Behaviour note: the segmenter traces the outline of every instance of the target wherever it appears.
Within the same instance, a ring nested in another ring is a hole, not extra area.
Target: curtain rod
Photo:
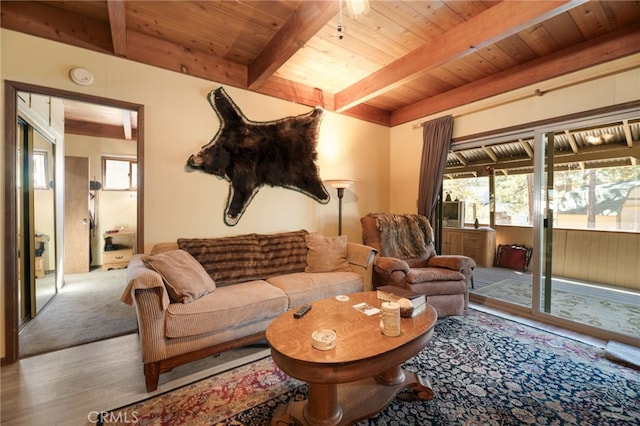
[[[582,79],[553,86],[545,90],[541,89],[535,89],[532,93],[517,95],[513,97],[488,106],[478,106],[477,108],[451,114],[454,119],[486,110],[510,103],[533,97],[540,97],[550,92],[555,91],[591,81],[612,75],[618,74],[627,70],[637,68],[637,65],[630,65],[618,69],[587,77]],[[411,129],[415,130],[422,127],[431,120],[426,120],[414,124]],[[463,109],[465,106],[462,106],[457,109]],[[477,101],[482,102],[483,100]]]

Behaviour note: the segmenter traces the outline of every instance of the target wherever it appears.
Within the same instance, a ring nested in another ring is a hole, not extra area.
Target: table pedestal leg
[[[308,400],[303,412],[304,418],[307,423],[313,425],[318,425],[331,426],[339,424],[343,414],[342,408],[338,402],[337,385],[333,384],[312,384],[309,384]]]
[[[374,377],[378,383],[386,386],[390,386],[399,384],[404,382],[405,378],[404,370],[399,365],[389,369],[375,376]]]
[[[276,409],[272,418],[271,426],[298,425],[331,426],[340,425],[344,413],[339,403],[336,384],[309,384],[308,400],[304,401],[300,401],[292,402],[286,405],[279,405]]]
[[[370,378],[338,385],[332,384],[309,384],[309,392],[307,401],[298,401],[277,407],[271,422],[272,426],[297,425],[314,425],[323,426],[346,425],[371,417],[385,408],[402,389],[411,389],[417,398],[424,400],[433,399],[434,393],[427,378],[405,370],[398,365]]]

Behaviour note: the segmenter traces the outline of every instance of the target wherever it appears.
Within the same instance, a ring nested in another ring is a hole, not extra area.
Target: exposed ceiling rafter
[[[486,2],[445,0],[437,2],[419,2],[400,0],[371,2],[370,11],[354,20],[347,19],[342,39],[336,34],[340,1],[282,0],[260,2],[245,0],[211,2],[207,1],[151,2],[133,0],[59,1],[20,1],[2,0],[0,25],[4,28],[143,63],[153,66],[309,106],[321,106],[327,110],[390,127],[427,117],[528,86],[540,84],[554,78],[640,53],[640,4],[636,2],[590,0],[530,2],[525,9],[519,2]],[[631,61],[616,61],[616,66],[580,78],[591,79],[638,66]],[[543,96],[558,88],[539,86],[529,96]],[[582,82],[577,78],[565,84],[572,85]]]

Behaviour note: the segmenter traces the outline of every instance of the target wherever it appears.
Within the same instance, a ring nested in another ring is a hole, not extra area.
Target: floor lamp
[[[338,226],[338,235],[342,235],[342,199],[344,195],[344,190],[350,186],[354,181],[352,180],[327,180],[326,182],[330,184],[335,190],[336,188],[339,201]]]

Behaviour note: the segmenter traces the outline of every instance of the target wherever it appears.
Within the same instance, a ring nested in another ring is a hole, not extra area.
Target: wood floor
[[[150,394],[146,392],[137,333],[23,359],[14,364],[1,367],[1,401],[0,422],[3,426],[16,425],[34,426],[38,425],[91,425],[96,412],[114,409],[184,385],[269,355],[266,343],[236,350],[176,368],[171,372],[161,375],[158,389]]]

